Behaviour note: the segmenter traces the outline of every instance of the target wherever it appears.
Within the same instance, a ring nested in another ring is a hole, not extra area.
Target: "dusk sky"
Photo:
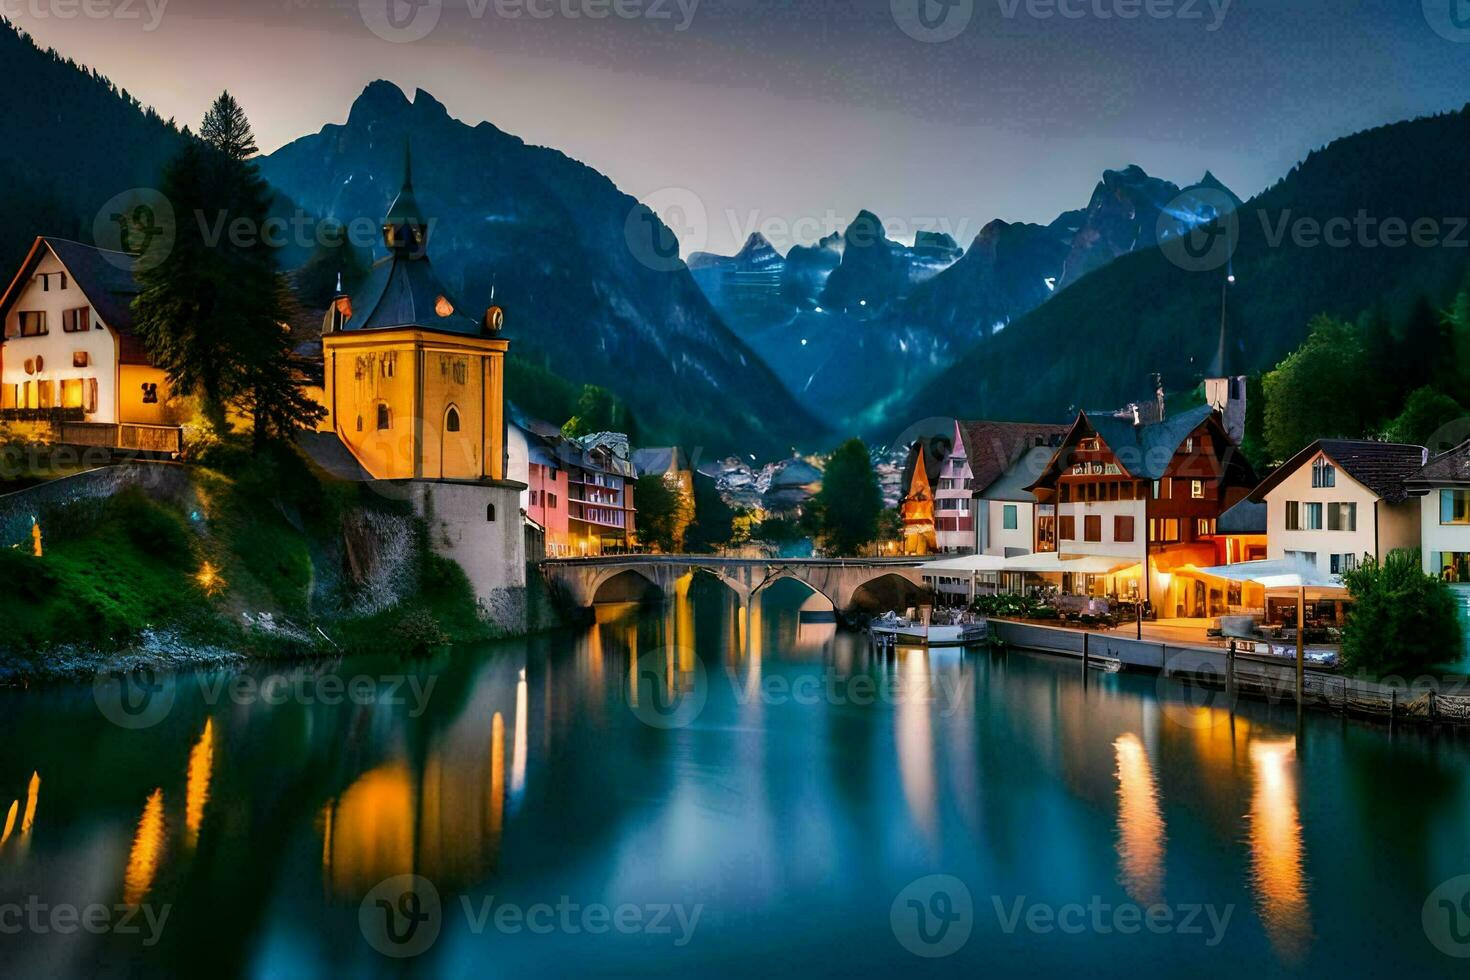
[[[917,228],[948,230],[965,245],[991,217],[1044,222],[1085,203],[1102,170],[1132,163],[1182,184],[1209,169],[1244,198],[1270,184],[1316,146],[1366,126],[1459,107],[1470,98],[1470,29],[1456,30],[1445,0],[1299,0],[801,0],[619,0],[621,10],[643,16],[592,18],[584,14],[615,9],[609,0],[423,0],[386,20],[380,0],[95,0],[114,16],[59,18],[62,6],[38,0],[0,0],[0,9],[40,41],[100,70],[165,115],[196,126],[209,101],[226,86],[244,103],[265,151],[345,118],[353,98],[376,77],[429,91],[470,124],[486,120],[529,141],[556,147],[600,170],[636,197],[675,187],[696,194],[708,212],[708,248],[728,252],[763,221],[779,249],[841,227],[862,207],[877,212],[905,239]],[[385,41],[369,24],[411,36],[433,26],[421,40]],[[922,42],[926,22],[947,41]]]

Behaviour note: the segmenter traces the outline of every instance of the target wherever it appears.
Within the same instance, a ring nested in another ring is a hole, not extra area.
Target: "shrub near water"
[[[1414,669],[1459,659],[1463,636],[1454,598],[1446,583],[1423,573],[1418,549],[1393,551],[1381,562],[1367,556],[1358,567],[1342,576],[1353,598],[1343,636],[1343,660],[1350,669],[1382,674],[1399,669]]]
[[[57,641],[110,645],[126,642],[147,626],[185,618],[205,603],[193,577],[195,563],[189,534],[182,517],[151,501],[137,490],[126,490],[105,501],[72,509],[67,517],[54,523],[43,521],[44,557],[33,557],[28,548],[0,550],[0,579],[8,585],[0,594],[0,646],[30,651]]]

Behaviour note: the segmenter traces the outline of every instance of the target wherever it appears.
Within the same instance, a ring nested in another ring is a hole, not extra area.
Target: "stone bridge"
[[[784,579],[793,579],[827,600],[838,614],[851,610],[857,592],[865,586],[893,576],[904,581],[916,592],[924,588],[918,568],[923,560],[907,559],[752,559],[689,555],[629,555],[601,557],[545,560],[539,565],[550,587],[577,608],[586,608],[600,601],[627,600],[625,587],[631,575],[644,580],[632,582],[644,590],[655,588],[671,598],[698,573],[710,575],[731,589],[741,607],[745,607],[767,587]],[[620,585],[600,597],[601,591],[616,579]]]

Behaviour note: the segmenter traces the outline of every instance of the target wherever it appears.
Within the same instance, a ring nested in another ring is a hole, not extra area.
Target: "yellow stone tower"
[[[372,476],[379,480],[503,481],[505,476],[504,357],[509,343],[500,337],[504,314],[494,306],[478,319],[465,314],[439,281],[427,256],[429,229],[414,196],[410,159],[406,152],[403,188],[383,220],[382,233],[390,254],[373,266],[365,283],[350,297],[339,291],[323,327],[326,423]]]

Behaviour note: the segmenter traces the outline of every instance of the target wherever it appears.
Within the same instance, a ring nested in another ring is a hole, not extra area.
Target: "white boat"
[[[904,620],[876,620],[870,626],[870,632],[877,638],[891,638],[903,645],[939,647],[946,646],[950,647],[967,646],[984,642],[987,636],[987,625],[983,620],[977,623],[950,625],[925,625],[921,623],[911,623]]]

